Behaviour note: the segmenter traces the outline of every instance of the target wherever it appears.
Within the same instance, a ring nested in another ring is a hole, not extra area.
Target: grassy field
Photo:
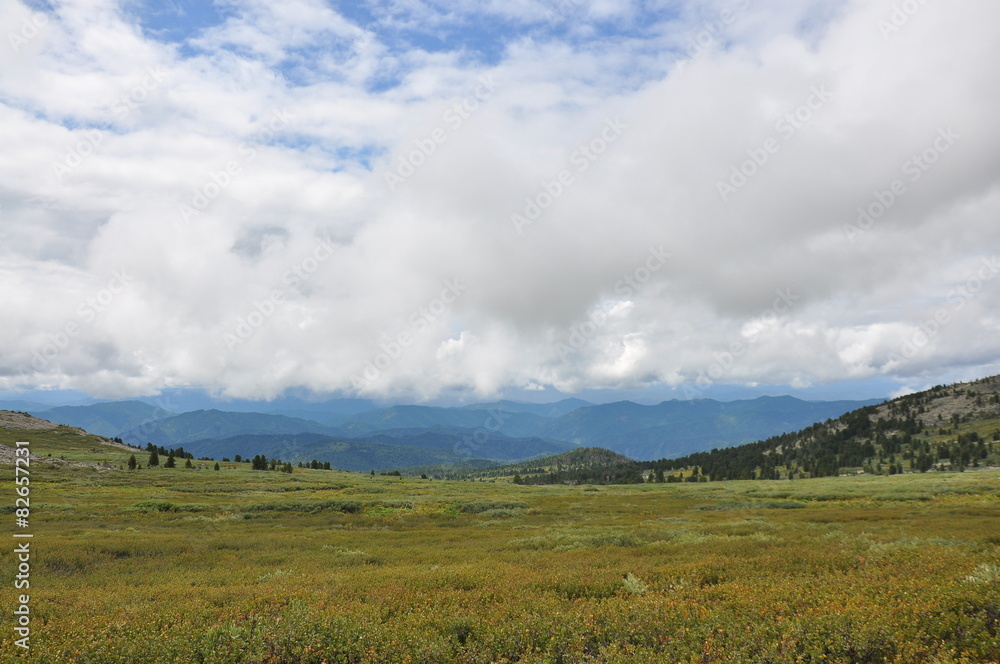
[[[0,659],[41,663],[219,663],[684,662],[997,662],[1000,654],[1000,473],[992,471],[798,480],[595,487],[541,486],[422,480],[297,469],[293,474],[249,470],[245,464],[222,464],[222,470],[167,469],[113,470],[52,464],[47,456],[125,464],[129,453],[57,430],[0,434],[0,443],[26,438],[42,459],[31,466],[32,618],[31,650],[26,656],[14,644],[13,622],[15,558],[9,551],[2,559],[4,611],[0,617]],[[3,516],[14,529],[13,468],[3,469]]]

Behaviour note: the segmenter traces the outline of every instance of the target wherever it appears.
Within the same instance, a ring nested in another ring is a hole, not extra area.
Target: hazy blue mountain
[[[253,412],[275,414],[313,419],[327,420],[331,417],[354,414],[381,407],[375,402],[365,399],[338,398],[315,402],[295,397],[283,397],[268,401],[236,399],[225,399],[213,396],[203,390],[177,389],[165,390],[161,396],[140,399],[147,403],[180,413],[201,410],[219,410],[225,412]]]
[[[353,440],[345,440],[317,434],[304,433],[289,435],[244,435],[221,439],[191,441],[184,445],[186,451],[192,452],[196,457],[209,456],[218,459],[225,457],[233,458],[238,454],[245,457],[263,454],[269,458],[277,458],[294,463],[313,460],[329,461],[334,468],[353,471],[388,470],[401,467],[437,464],[450,464],[466,460],[466,458],[447,449],[390,444]]]
[[[91,433],[108,437],[119,437],[122,432],[142,426],[155,420],[173,416],[175,413],[162,410],[141,401],[114,401],[83,406],[61,406],[29,411],[34,415],[58,424],[63,424],[82,428]]]
[[[441,449],[452,452],[464,458],[470,457],[508,461],[555,454],[577,448],[573,444],[561,441],[532,437],[509,437],[502,434],[491,434],[487,437],[477,436],[475,431],[451,428],[421,430],[417,429],[390,430],[351,439],[355,441],[382,444]]]
[[[792,397],[763,397],[751,400],[723,402],[712,400],[670,401],[648,406],[626,401],[597,405],[570,398],[553,404],[526,404],[507,400],[458,408],[403,405],[369,410],[370,402],[345,398],[312,404],[296,399],[283,399],[280,405],[297,407],[285,414],[202,410],[171,415],[145,402],[127,401],[29,411],[39,416],[108,436],[120,436],[128,443],[143,446],[148,442],[171,447],[212,439],[229,439],[237,436],[315,434],[343,440],[354,439],[361,443],[444,450],[463,458],[477,457],[504,460],[522,459],[541,454],[555,454],[580,446],[606,448],[639,460],[666,458],[749,442],[800,429],[879,401],[806,402]],[[367,410],[329,415],[336,410]],[[235,453],[259,453],[251,449]]]
[[[139,429],[131,429],[123,432],[122,437],[126,443],[143,446],[148,442],[167,447],[174,447],[182,445],[186,448],[191,441],[228,438],[241,435],[256,434],[286,435],[290,434],[311,433],[335,436],[344,436],[345,432],[314,421],[272,414],[232,412],[213,410],[200,410],[181,414],[154,422]]]
[[[438,426],[455,427],[466,429],[485,429],[517,437],[532,436],[550,422],[548,418],[531,413],[494,410],[478,410],[459,408],[447,408],[420,406],[394,406],[389,408],[370,411],[342,418],[335,421],[336,425],[355,437],[389,429],[414,428],[425,428]]]
[[[649,407],[626,401],[581,408],[557,419],[536,433],[541,436],[568,441],[583,446],[607,448],[638,460],[668,458],[694,452],[735,445],[801,429],[882,400],[864,401],[809,402],[791,397],[762,397],[752,400],[722,402],[706,399],[683,401],[673,400]]]
[[[463,408],[467,410],[498,410],[510,412],[517,412],[530,413],[544,417],[553,418],[561,416],[583,407],[596,405],[581,399],[570,398],[553,403],[539,404],[519,402],[504,400],[488,403],[478,403]]]

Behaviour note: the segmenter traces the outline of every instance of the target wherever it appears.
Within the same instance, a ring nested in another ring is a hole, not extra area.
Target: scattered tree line
[[[331,466],[330,462],[321,462],[315,459],[308,462],[299,462],[298,465],[299,468],[304,468],[326,470],[331,470]]]
[[[194,468],[194,455],[186,451],[181,447],[174,449],[168,449],[148,443],[146,449],[149,453],[146,467],[153,468],[161,466],[161,455],[166,457],[162,464],[164,468],[177,468],[177,459],[185,459],[185,468]],[[292,474],[293,468],[291,462],[283,461],[277,458],[268,459],[266,455],[258,454],[251,458],[244,459],[241,455],[235,455],[232,462],[239,463],[248,462],[253,470],[276,471]],[[298,467],[314,469],[328,470],[332,469],[330,462],[322,462],[314,459],[307,462],[298,461]],[[133,454],[129,456],[128,465],[129,470],[141,469],[141,465]],[[198,461],[209,461],[214,462],[213,469],[217,471],[221,469],[219,463],[210,457],[200,457]],[[230,462],[229,457],[224,457],[222,462]]]
[[[194,454],[187,452],[181,447],[174,449],[170,449],[160,446],[155,446],[151,443],[147,443],[146,450],[148,452],[157,452],[157,456],[168,456],[172,455],[176,458],[189,459],[194,459]]]

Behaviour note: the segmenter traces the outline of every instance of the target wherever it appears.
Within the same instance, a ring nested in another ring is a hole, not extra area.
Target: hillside
[[[653,461],[611,460],[605,468],[599,462],[568,468],[559,466],[560,455],[544,458],[525,465],[491,467],[487,470],[465,469],[455,474],[456,478],[509,477],[517,472],[532,483],[606,483],[610,481],[628,483],[638,474],[653,482],[732,480],[737,479],[794,479],[851,474],[891,475],[936,470],[967,470],[1000,464],[1000,376],[968,383],[934,387],[929,390],[861,408],[798,430],[746,444]],[[641,425],[646,413],[642,407],[626,402],[610,405],[618,409],[623,427]],[[768,403],[780,405],[770,412],[779,413],[781,403],[796,409],[795,399],[768,399]],[[691,411],[731,405],[691,402]]]
[[[243,435],[285,435],[305,433],[316,433],[326,435],[343,435],[343,431],[314,421],[278,415],[249,412],[232,412],[213,410],[200,410],[185,413],[148,423],[143,426],[123,431],[120,437],[127,443],[142,446],[149,442],[167,447],[186,446],[192,442],[213,438],[222,439]]]
[[[857,402],[853,401],[809,402],[786,396],[722,402],[709,399],[667,401],[653,406],[646,406],[626,401],[581,408],[559,418],[540,430],[536,434],[588,446],[596,446],[610,449],[635,459],[648,460],[674,456],[752,441],[782,433],[796,431],[813,423],[825,420],[878,401]]]
[[[126,462],[129,456],[138,451],[103,437],[94,435],[78,428],[58,424],[21,412],[0,410],[0,464],[13,463],[15,443],[19,441],[28,441],[32,463],[41,462],[50,465],[90,466],[96,468],[118,467]]]
[[[574,449],[557,455],[510,464],[500,465],[483,468],[456,469],[443,475],[443,479],[494,479],[499,478],[511,480],[517,476],[523,484],[577,483],[600,484],[631,484],[644,482],[640,464],[619,453],[600,448],[586,447]]]
[[[1000,377],[993,376],[975,382],[935,387],[922,392],[901,397],[877,406],[869,406],[794,433],[777,436],[748,445],[655,462],[650,467],[668,472],[696,468],[706,477],[718,479],[735,479],[831,476],[844,473],[894,474],[935,470],[963,470],[997,463],[998,442],[1000,438]]]

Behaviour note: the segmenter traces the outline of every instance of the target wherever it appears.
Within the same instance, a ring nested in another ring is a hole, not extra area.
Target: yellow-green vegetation
[[[996,662],[1000,656],[1000,472],[988,471],[794,480],[603,486],[520,486],[507,483],[450,482],[296,469],[290,474],[249,470],[246,464],[221,463],[221,469],[145,469],[145,453],[136,453],[143,470],[120,470],[130,452],[54,430],[5,433],[2,442],[27,439],[38,458],[31,466],[32,608],[31,663],[331,663],[786,662]],[[19,662],[10,609],[0,615],[0,659]],[[2,559],[4,608],[14,606],[14,555]],[[51,464],[48,455],[110,461],[116,469]],[[2,511],[14,531],[13,491]],[[2,480],[13,488],[13,469],[6,465]]]

